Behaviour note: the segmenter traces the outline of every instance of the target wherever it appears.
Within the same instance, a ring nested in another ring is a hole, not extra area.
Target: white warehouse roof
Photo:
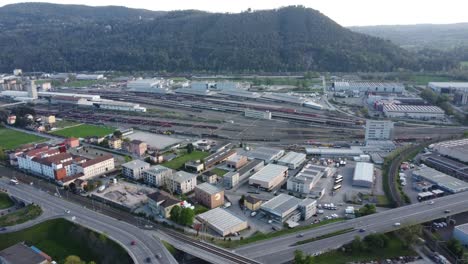
[[[468,162],[468,139],[460,139],[462,140],[458,140],[446,141],[434,144],[431,147],[438,152],[443,155],[448,156],[452,158],[457,159],[463,162]]]
[[[262,169],[250,177],[251,180],[254,180],[266,182],[270,182],[281,174],[288,170],[288,167],[280,165],[274,164],[268,164]]]
[[[295,152],[290,151],[292,152],[289,152],[284,156],[280,159],[277,161],[285,164],[295,164],[302,163],[305,159],[307,154]]]
[[[261,205],[261,209],[278,216],[283,217],[295,210],[296,210],[298,206],[302,201],[301,199],[296,198],[296,197],[285,194],[281,194],[275,197],[274,197]]]
[[[370,163],[362,162],[357,162],[355,168],[353,178],[353,185],[355,185],[365,187],[371,187],[373,183],[374,169],[374,165]]]
[[[427,167],[424,167],[420,169],[413,171],[413,176],[418,177],[437,185],[440,188],[448,192],[452,193],[456,193],[468,190],[468,183],[431,168]]]
[[[230,230],[234,230],[238,229],[238,226],[243,226],[247,227],[247,222],[243,219],[224,209],[220,207],[213,209],[206,212],[198,215],[196,218],[204,222],[208,222],[211,226],[214,229],[218,232],[222,234],[229,233]]]

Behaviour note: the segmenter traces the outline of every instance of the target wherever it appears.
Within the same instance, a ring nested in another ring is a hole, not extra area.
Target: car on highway
[[[155,256],[157,259],[161,259],[162,258],[161,254],[157,253],[159,254],[155,254]]]
[[[360,231],[358,232],[362,233],[366,231],[364,228],[362,228],[358,230]]]
[[[0,230],[1,231],[5,231],[8,230],[4,227],[1,227]]]
[[[130,245],[134,246],[135,244],[136,246],[136,241],[132,240],[134,241],[131,241]]]
[[[398,222],[397,222],[393,224],[395,225],[393,226],[398,227],[402,225]]]
[[[444,213],[450,213],[452,211],[448,210],[445,210]]]
[[[151,259],[152,258],[148,257],[144,260],[148,263],[151,263]]]
[[[70,210],[65,210],[65,213],[70,214]]]
[[[304,234],[301,233],[297,235],[298,238],[303,237],[304,237]]]
[[[429,205],[431,205],[435,203],[432,199],[431,201],[428,202]]]

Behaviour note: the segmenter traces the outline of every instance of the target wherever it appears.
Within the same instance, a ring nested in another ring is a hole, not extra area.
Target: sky
[[[195,9],[213,12],[228,12],[235,13],[247,10],[249,7],[253,10],[266,9],[271,9],[291,5],[302,5],[316,9],[329,17],[344,26],[380,25],[413,24],[427,23],[436,24],[443,24],[464,22],[468,22],[468,17],[466,11],[468,8],[468,0],[130,0],[50,0],[46,1],[42,0],[30,0],[34,2],[47,2],[65,4],[82,4],[94,6],[116,5],[153,10],[169,11],[174,10]],[[0,0],[0,6],[8,4],[23,2],[14,0]]]

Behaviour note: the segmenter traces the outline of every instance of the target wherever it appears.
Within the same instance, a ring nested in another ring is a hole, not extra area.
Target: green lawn
[[[166,249],[173,255],[175,255],[177,253],[177,249],[172,245],[165,241],[161,241]]]
[[[128,264],[133,262],[126,251],[113,241],[97,233],[63,219],[54,219],[20,231],[6,234],[0,234],[0,250],[4,249],[17,243],[24,241],[37,247],[50,256],[59,263],[64,263],[64,259],[70,255],[76,255],[86,262],[93,261],[97,263],[119,263]]]
[[[75,126],[81,124],[73,121],[67,120],[60,120],[55,123],[55,127],[59,129],[60,128],[65,128],[73,126]]]
[[[211,171],[216,174],[217,174],[217,176],[223,177],[228,171],[221,169],[217,168],[213,168]]]
[[[0,209],[5,209],[13,206],[14,204],[13,202],[8,195],[8,194],[1,192],[0,193]]]
[[[346,253],[339,250],[331,251],[313,258],[313,264],[326,264],[330,263],[339,264],[353,262],[362,262],[374,260],[384,260],[390,258],[401,256],[413,256],[417,254],[414,251],[403,246],[403,243],[393,234],[387,234],[389,241],[387,248],[378,249],[374,249],[370,251],[352,253]]]
[[[320,223],[301,226],[292,229],[286,228],[279,231],[274,232],[265,234],[266,233],[256,232],[251,236],[247,238],[240,240],[231,240],[233,241],[225,240],[227,241],[222,240],[218,240],[212,241],[218,245],[227,248],[233,248],[244,245],[248,244],[281,236],[289,234],[312,229],[317,228],[324,225],[343,221],[343,219],[332,219],[326,220],[320,222]]]
[[[38,206],[32,204],[13,212],[0,217],[0,226],[10,226],[20,224],[36,218],[40,216],[42,213],[42,209]]]
[[[6,149],[7,150],[14,149],[22,145],[35,142],[40,142],[45,140],[44,138],[37,136],[2,127],[0,127],[0,148]]]
[[[54,131],[52,134],[61,136],[66,137],[71,137],[84,138],[90,136],[107,136],[105,135],[112,134],[115,130],[115,128],[103,126],[99,126],[86,124],[81,124],[81,125]]]
[[[202,205],[198,204],[195,205],[194,213],[195,211],[195,215],[197,215],[208,211],[209,209],[206,207]]]
[[[390,203],[388,199],[385,195],[376,195],[377,201],[377,206],[382,207],[389,207],[390,205]]]
[[[162,164],[163,166],[168,167],[175,170],[178,170],[183,167],[186,162],[188,161],[201,160],[208,156],[210,154],[207,152],[197,151],[193,151],[193,152],[189,154],[187,153],[183,154],[180,156],[170,161],[166,162]]]

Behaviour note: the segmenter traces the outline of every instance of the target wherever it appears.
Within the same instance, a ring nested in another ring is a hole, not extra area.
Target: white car
[[[435,203],[433,200],[432,200],[427,203],[431,205]]]
[[[397,222],[393,224],[395,225],[393,226],[398,227],[402,225],[398,222]]]

